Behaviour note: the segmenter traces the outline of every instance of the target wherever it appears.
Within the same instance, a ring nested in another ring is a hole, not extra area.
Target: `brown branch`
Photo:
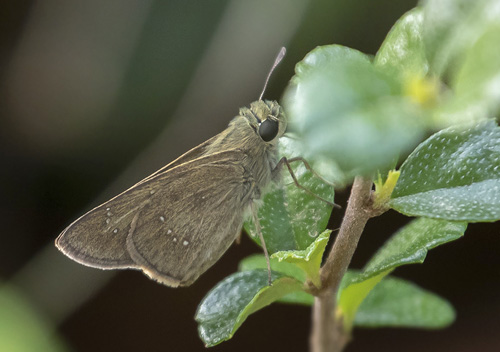
[[[325,263],[321,269],[320,273],[322,285],[316,297],[313,309],[312,328],[310,343],[310,351],[315,352],[341,352],[349,340],[349,332],[344,331],[341,319],[336,318],[335,313],[337,292],[341,281],[351,260],[367,221],[371,217],[375,215],[371,208],[371,191],[372,183],[370,179],[356,177],[353,184],[348,204],[339,233]]]

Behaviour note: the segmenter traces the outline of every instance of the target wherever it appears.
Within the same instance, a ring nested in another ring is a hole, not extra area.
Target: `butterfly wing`
[[[101,268],[134,268],[142,270],[153,279],[170,286],[189,285],[225,252],[239,232],[243,221],[243,212],[248,204],[254,183],[251,177],[241,165],[246,155],[239,151],[224,151],[192,160],[146,179],[120,195],[89,212],[69,226],[58,238],[57,245],[66,254],[80,263]]]
[[[126,249],[126,240],[130,225],[136,213],[143,206],[148,197],[147,190],[136,190],[132,188],[101,205],[91,210],[76,220],[63,231],[56,240],[57,248],[74,260],[84,265],[104,269],[115,269],[132,268],[136,266]]]
[[[248,204],[253,182],[240,163],[247,156],[240,152],[223,152],[216,158],[208,157],[202,164],[190,165],[189,169],[181,167],[175,168],[165,174],[165,184],[135,218],[127,240],[127,249],[133,259],[148,276],[170,286],[186,286],[195,281],[197,277],[217,261],[238,235],[243,221],[243,212]]]
[[[140,183],[144,182],[156,176],[161,173],[165,172],[165,171],[174,167],[190,161],[202,156],[206,151],[207,147],[211,145],[213,141],[221,137],[221,135],[225,133],[224,131],[191,149],[183,154],[179,157],[158,170],[144,179],[139,182]]]
[[[136,189],[138,185],[158,176],[168,170],[187,162],[194,160],[203,155],[207,148],[220,134],[219,134],[188,151],[176,159],[139,182],[129,189],[101,205],[91,210],[76,220],[65,229],[56,240],[56,245],[61,251],[74,260],[84,265],[105,269],[113,269],[134,268],[136,265],[126,250],[126,239],[130,225],[136,212],[143,206],[156,184],[151,182],[149,189]]]

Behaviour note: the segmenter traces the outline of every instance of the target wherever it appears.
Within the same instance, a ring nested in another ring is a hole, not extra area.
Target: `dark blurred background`
[[[73,351],[204,351],[193,317],[198,303],[213,285],[236,270],[239,260],[260,249],[245,237],[240,245],[234,245],[218,263],[189,288],[173,289],[154,283],[137,271],[107,272],[81,266],[61,255],[53,245],[54,238],[76,217],[138,181],[192,147],[221,131],[241,107],[257,99],[268,71],[280,46],[288,47],[288,55],[273,77],[265,97],[279,100],[297,62],[316,45],[339,43],[373,55],[396,20],[417,2],[407,0],[301,1],[297,0],[207,1],[112,0],[100,1],[2,1],[0,5],[0,280],[17,285]],[[425,264],[399,268],[394,275],[410,280],[448,299],[457,308],[457,322],[440,332],[404,329],[354,330],[354,339],[346,351],[500,351],[500,260],[500,238],[497,224],[470,225],[465,238],[431,251]],[[310,325],[310,308],[275,304],[251,316],[230,341],[214,347],[212,351],[307,350]],[[375,251],[407,218],[391,212],[370,221],[351,266],[361,268]],[[331,221],[333,228],[339,225],[343,211],[336,211]],[[337,196],[337,203],[344,205],[348,194],[348,189]]]

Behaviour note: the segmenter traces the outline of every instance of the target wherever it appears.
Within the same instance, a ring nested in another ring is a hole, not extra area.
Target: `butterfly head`
[[[281,106],[275,101],[259,100],[250,104],[250,108],[242,108],[239,114],[245,117],[250,125],[264,142],[268,143],[275,144],[278,140],[285,132],[287,123],[285,115]]]

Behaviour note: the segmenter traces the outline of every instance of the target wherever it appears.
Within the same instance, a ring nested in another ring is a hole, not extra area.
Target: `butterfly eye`
[[[274,139],[277,135],[279,131],[279,125],[278,121],[268,118],[261,123],[259,127],[259,134],[262,139],[266,142],[268,142]]]

